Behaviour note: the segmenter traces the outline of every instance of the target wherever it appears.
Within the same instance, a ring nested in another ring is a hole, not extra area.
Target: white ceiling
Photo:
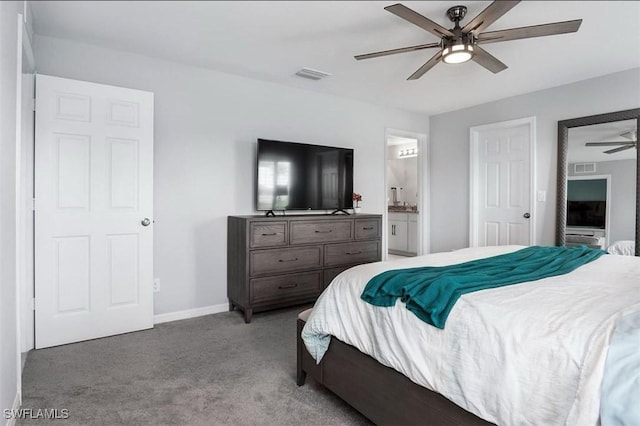
[[[437,37],[382,9],[395,1],[217,1],[213,2],[135,1],[30,1],[34,17],[34,27],[37,34],[69,39],[170,60],[254,78],[432,115],[507,97],[565,84],[640,66],[640,1],[523,1],[487,29],[488,31],[582,18],[582,26],[577,33],[490,44],[484,48],[510,67],[501,73],[493,74],[472,61],[457,65],[439,64],[420,79],[412,82],[405,80],[437,51],[432,49],[360,61],[354,60],[353,55],[438,41]],[[444,13],[448,8],[461,3],[457,1],[407,1],[403,4],[448,28],[453,26]],[[325,71],[333,75],[321,81],[306,80],[293,75],[303,67]],[[463,25],[487,7],[490,1],[465,1],[469,11]]]
[[[626,132],[636,130],[636,120],[625,120],[622,121],[570,128],[568,132],[568,142],[569,146],[567,158],[569,163],[580,162],[589,162],[612,161],[630,159],[635,159],[637,154],[635,149],[629,149],[610,154],[605,154],[604,151],[619,147],[617,146],[602,147],[604,146],[588,147],[584,143],[591,142],[624,141],[631,141],[619,135]]]

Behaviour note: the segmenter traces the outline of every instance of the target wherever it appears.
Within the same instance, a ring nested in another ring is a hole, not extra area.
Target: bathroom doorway
[[[422,135],[405,132],[388,130],[386,141],[386,189],[387,209],[386,213],[387,257],[390,260],[406,257],[411,257],[422,253],[423,229],[424,220],[422,196],[424,185],[422,185],[423,160],[422,153],[426,144],[426,135]]]

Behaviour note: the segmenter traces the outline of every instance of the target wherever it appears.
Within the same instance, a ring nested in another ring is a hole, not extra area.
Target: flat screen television
[[[262,139],[258,139],[257,148],[256,198],[256,211],[291,210],[341,210],[353,208],[353,149]]]
[[[582,227],[593,227],[603,229],[605,228],[606,212],[606,201],[567,201],[567,226]]]

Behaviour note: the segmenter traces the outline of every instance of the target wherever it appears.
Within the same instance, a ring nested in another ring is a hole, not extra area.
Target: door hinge
[[[32,211],[35,211],[36,209],[36,202],[35,198],[32,198],[31,200],[30,207]]]
[[[33,311],[35,311],[36,303],[36,299],[34,298],[31,299],[31,304],[30,309]]]
[[[31,107],[32,111],[36,112],[36,99],[34,98],[32,99],[31,100]]]

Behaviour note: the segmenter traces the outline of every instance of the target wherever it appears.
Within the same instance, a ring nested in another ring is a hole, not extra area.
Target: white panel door
[[[42,75],[38,75],[36,83],[35,201],[35,245],[36,349],[134,331],[153,327],[153,93]]]
[[[531,175],[531,123],[527,122],[521,124],[488,126],[472,131],[472,210],[472,227],[471,246],[520,245],[530,245],[532,232],[531,209],[532,180]]]

